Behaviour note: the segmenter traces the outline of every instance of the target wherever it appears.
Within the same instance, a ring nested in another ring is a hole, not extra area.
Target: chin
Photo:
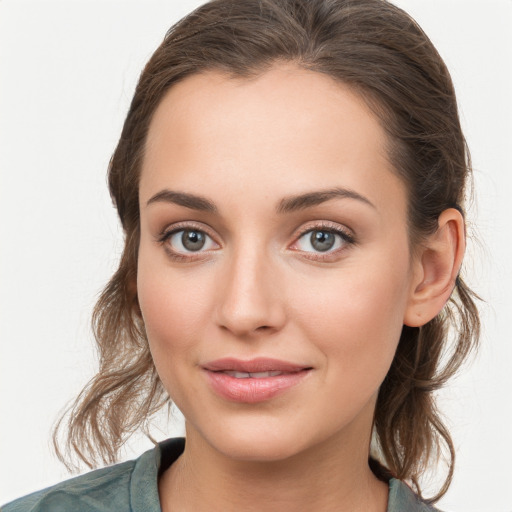
[[[308,428],[307,422],[284,421],[280,422],[267,418],[257,422],[235,422],[231,425],[224,423],[217,429],[211,429],[199,435],[216,451],[231,460],[242,462],[266,463],[289,462],[296,457],[315,457],[319,450],[323,452],[322,445],[330,451],[328,445],[332,443],[338,444],[338,433],[324,428]]]
[[[207,431],[199,432],[187,425],[187,437],[200,437],[216,451],[228,458],[239,461],[266,462],[273,462],[287,459],[295,455],[302,450],[306,448],[303,437],[297,435],[297,429],[291,431],[282,425],[277,425],[269,420],[262,425],[248,424],[248,422],[238,422],[234,425],[228,425],[224,423],[212,429],[208,427]]]

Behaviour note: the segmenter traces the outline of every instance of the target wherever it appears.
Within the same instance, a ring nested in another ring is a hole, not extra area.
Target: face
[[[288,65],[274,68],[255,79],[233,79],[214,71],[192,76],[172,88],[159,106],[150,125],[140,184],[141,232],[137,286],[139,301],[154,361],[165,388],[186,418],[188,436],[227,456],[245,460],[274,460],[289,457],[319,445],[368,444],[377,392],[391,364],[397,346],[411,294],[413,280],[407,230],[405,188],[386,159],[384,131],[357,95],[328,77]]]

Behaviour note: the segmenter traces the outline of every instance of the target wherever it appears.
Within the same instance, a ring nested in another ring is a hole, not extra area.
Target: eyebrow
[[[331,189],[310,192],[283,198],[278,204],[276,211],[280,214],[289,213],[306,209],[336,198],[345,198],[357,200],[374,208],[376,207],[367,198],[352,190],[343,188],[335,188]],[[158,202],[172,203],[192,209],[212,213],[219,213],[216,205],[210,200],[202,196],[183,192],[172,191],[167,189],[164,189],[153,196],[147,201],[147,205]]]
[[[356,200],[366,204],[376,209],[375,205],[365,197],[352,190],[343,188],[334,188],[325,190],[317,191],[284,198],[280,201],[276,211],[279,213],[288,213],[306,209],[336,198],[347,198]]]
[[[172,203],[192,209],[212,213],[217,213],[217,208],[213,202],[204,197],[192,194],[181,192],[172,191],[167,189],[164,189],[153,196],[148,200],[147,205],[158,202]]]

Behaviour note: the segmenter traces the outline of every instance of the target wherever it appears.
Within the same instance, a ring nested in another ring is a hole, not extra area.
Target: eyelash
[[[300,251],[300,249],[292,249],[303,253],[304,257],[308,259],[322,262],[323,261],[332,261],[337,259],[341,253],[351,246],[355,245],[357,242],[355,237],[352,232],[347,229],[342,227],[338,224],[324,221],[322,221],[308,226],[300,230],[295,236],[295,241],[293,245],[297,244],[301,238],[316,231],[317,232],[330,233],[338,236],[341,240],[342,246],[336,250],[323,252],[304,251]]]
[[[199,252],[195,253],[191,251],[189,256],[176,251],[172,250],[167,242],[170,240],[173,235],[183,231],[196,231],[204,234],[209,238],[214,241],[214,237],[202,226],[191,223],[184,223],[182,224],[176,224],[171,227],[173,228],[167,228],[162,231],[157,240],[164,248],[167,254],[172,260],[181,262],[194,261],[205,257],[208,251]]]
[[[323,221],[306,227],[301,230],[294,236],[295,240],[292,246],[297,244],[301,238],[316,231],[333,234],[341,239],[342,246],[334,251],[329,250],[324,253],[311,251],[302,251],[299,249],[291,249],[303,253],[307,259],[318,261],[327,261],[335,259],[339,253],[347,249],[348,247],[357,243],[355,237],[348,229],[344,228],[337,224]],[[171,229],[168,228],[161,232],[157,239],[160,244],[164,246],[165,251],[172,260],[181,262],[196,261],[206,257],[210,251],[200,251],[196,252],[192,251],[187,255],[181,253],[170,248],[168,242],[174,234],[184,231],[196,231],[204,234],[218,245],[213,236],[202,226],[189,223],[173,225]]]

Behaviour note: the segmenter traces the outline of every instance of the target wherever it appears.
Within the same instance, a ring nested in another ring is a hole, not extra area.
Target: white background
[[[88,318],[98,293],[113,271],[123,243],[105,183],[105,173],[141,68],[172,23],[202,2],[196,0],[156,2],[96,1],[27,2],[20,0],[0,0],[0,491],[0,503],[64,479],[67,475],[50,451],[49,432],[58,413],[92,375],[95,365]],[[512,512],[512,446],[511,439],[512,403],[512,344],[509,324],[512,314],[512,215],[510,206],[512,189],[512,0],[401,0],[397,2],[418,20],[447,62],[456,85],[465,131],[473,154],[477,198],[469,216],[480,242],[471,244],[468,260],[469,281],[488,302],[482,309],[484,328],[480,355],[442,395],[443,408],[451,423],[458,454],[454,484],[439,506],[449,512]],[[152,445],[138,438],[125,455],[130,458]],[[176,425],[156,434],[161,439],[176,432]]]

